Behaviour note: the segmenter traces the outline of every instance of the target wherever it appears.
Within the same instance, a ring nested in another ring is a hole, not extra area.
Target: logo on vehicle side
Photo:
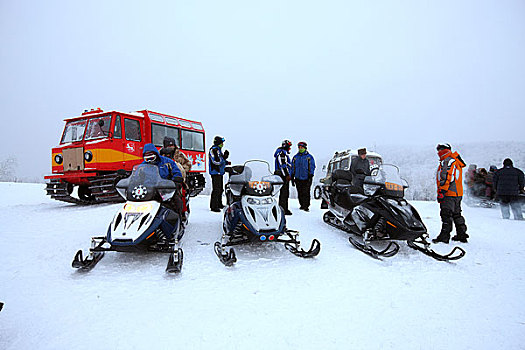
[[[135,152],[135,145],[132,143],[128,143],[126,144],[126,148],[129,152],[133,152],[131,153]]]

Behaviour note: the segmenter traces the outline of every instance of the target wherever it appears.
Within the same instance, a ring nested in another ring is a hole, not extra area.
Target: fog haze
[[[146,109],[202,121],[207,133],[207,148],[215,135],[224,136],[233,162],[241,162],[249,158],[273,159],[273,153],[284,137],[292,141],[295,154],[297,141],[306,140],[312,155],[326,157],[335,150],[383,144],[413,144],[417,147],[432,147],[436,142],[523,141],[523,119],[525,108],[525,3],[521,1],[260,1],[89,1],[2,1],[0,5],[0,58],[2,127],[0,133],[0,159],[15,153],[20,177],[39,177],[50,172],[51,148],[59,143],[64,118],[79,115],[84,109],[100,107],[106,110],[132,111]]]

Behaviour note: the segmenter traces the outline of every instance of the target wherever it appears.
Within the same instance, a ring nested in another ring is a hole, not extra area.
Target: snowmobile
[[[419,251],[437,260],[444,261],[458,260],[465,255],[465,251],[459,247],[454,247],[450,254],[442,255],[430,248],[429,237],[427,230],[416,209],[404,199],[404,190],[408,187],[408,183],[399,176],[399,170],[396,166],[384,164],[380,166],[375,166],[370,176],[366,176],[363,189],[352,185],[352,176],[349,171],[337,170],[333,173],[331,186],[323,186],[323,200],[329,209],[323,216],[323,221],[330,225],[352,234],[349,238],[350,243],[356,248],[376,259],[384,257],[391,257],[397,254],[400,248],[396,241],[406,241],[409,247]],[[382,244],[377,242],[386,241]],[[371,243],[375,241],[375,246]]]
[[[175,182],[161,178],[158,167],[152,164],[141,164],[136,166],[130,177],[120,180],[116,186],[118,193],[127,201],[118,211],[115,215],[107,230],[106,236],[92,238],[88,257],[83,258],[82,249],[77,252],[72,263],[72,267],[84,270],[90,270],[99,262],[107,251],[127,252],[148,251],[156,251],[170,254],[165,272],[172,273],[181,272],[183,260],[183,252],[179,244],[182,237],[189,213],[185,213],[185,217],[183,221],[169,201],[178,191],[182,178],[175,178]]]
[[[231,246],[249,243],[257,243],[277,242],[284,243],[285,248],[295,255],[304,258],[311,258],[317,256],[320,251],[320,243],[316,238],[312,242],[308,252],[300,247],[299,232],[287,228],[283,209],[279,206],[275,198],[284,183],[279,176],[271,174],[269,165],[266,161],[256,160],[251,160],[239,165],[225,168],[230,176],[225,187],[227,205],[224,210],[223,227],[223,233],[220,241],[215,242],[214,247],[215,252],[221,262],[227,266],[232,266],[237,260],[235,252]]]

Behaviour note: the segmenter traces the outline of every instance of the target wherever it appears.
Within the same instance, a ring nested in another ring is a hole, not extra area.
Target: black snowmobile
[[[372,175],[365,178],[363,188],[352,185],[352,176],[350,172],[345,170],[337,170],[333,173],[331,185],[323,186],[323,204],[327,205],[329,210],[324,214],[323,218],[326,223],[357,236],[359,240],[350,235],[349,240],[354,247],[375,258],[391,257],[398,253],[400,248],[396,240],[406,241],[408,246],[421,252],[437,260],[448,261],[460,259],[465,255],[465,251],[459,247],[454,247],[449,254],[441,255],[430,248],[429,237],[425,226],[415,208],[404,199],[404,190],[409,186],[399,175],[399,170],[396,166],[384,164],[372,170]],[[371,242],[386,241],[382,248],[374,247]]]
[[[83,258],[82,249],[77,252],[72,263],[72,267],[89,270],[97,264],[107,251],[129,252],[146,251],[154,251],[168,253],[169,257],[166,272],[181,272],[183,260],[183,251],[178,245],[184,233],[185,222],[182,221],[180,216],[168,202],[174,195],[178,195],[180,184],[173,181],[161,178],[157,166],[150,164],[140,164],[133,171],[130,177],[119,181],[116,187],[119,194],[128,201],[117,212],[108,228],[106,236],[92,238],[88,257]]]
[[[225,190],[228,206],[224,209],[223,232],[220,242],[215,242],[214,246],[215,252],[221,262],[227,266],[233,265],[237,260],[234,248],[226,249],[231,246],[255,242],[261,243],[274,242],[284,243],[286,249],[298,257],[309,258],[319,255],[320,249],[320,243],[317,239],[313,240],[310,248],[307,252],[300,247],[299,235],[297,231],[287,229],[284,211],[278,204],[275,198],[283,184],[282,179],[276,175],[272,175],[268,162],[257,160],[251,160],[242,165],[227,167],[229,177]]]

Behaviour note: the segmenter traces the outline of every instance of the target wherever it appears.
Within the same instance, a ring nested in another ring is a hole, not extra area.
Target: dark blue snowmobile
[[[148,251],[156,251],[170,254],[166,270],[168,272],[181,272],[183,257],[183,251],[179,246],[179,242],[183,236],[185,224],[170,201],[174,195],[179,195],[180,184],[173,181],[161,178],[157,166],[150,164],[140,164],[133,171],[130,177],[119,181],[116,187],[119,194],[128,201],[117,212],[108,228],[106,236],[92,238],[88,257],[83,258],[82,249],[77,252],[72,263],[72,267],[87,270],[92,268],[97,264],[107,251],[127,252]],[[182,182],[182,178],[175,179]]]
[[[234,248],[226,249],[231,246],[255,242],[261,243],[274,242],[284,243],[286,249],[298,257],[309,258],[319,255],[320,249],[320,242],[315,238],[308,251],[303,250],[298,239],[299,232],[287,229],[284,212],[275,198],[283,184],[282,179],[276,175],[272,175],[268,162],[257,160],[251,160],[242,165],[228,167],[229,178],[225,188],[228,206],[224,209],[223,232],[220,242],[215,242],[214,246],[215,252],[222,263],[229,267],[237,261]]]

